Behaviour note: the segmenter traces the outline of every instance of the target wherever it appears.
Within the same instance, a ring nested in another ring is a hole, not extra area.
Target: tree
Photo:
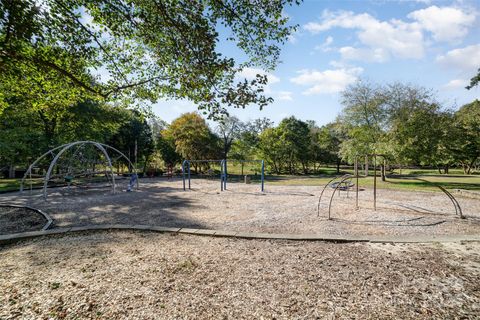
[[[383,151],[386,123],[387,118],[384,106],[384,96],[380,87],[366,82],[360,81],[350,86],[341,93],[341,101],[344,107],[337,121],[342,125],[341,129],[347,133],[347,139],[341,143],[340,153],[343,159],[353,163],[356,155],[378,153]]]
[[[283,13],[286,6],[299,1],[291,0],[239,0],[235,1],[223,0],[196,1],[184,0],[165,1],[143,0],[22,0],[4,0],[0,4],[0,74],[21,77],[29,77],[28,73],[17,72],[19,68],[37,68],[47,72],[55,72],[63,83],[68,83],[94,95],[109,99],[125,98],[130,102],[155,101],[160,97],[183,98],[193,101],[213,117],[225,112],[224,106],[245,107],[250,104],[258,104],[261,108],[273,100],[263,95],[263,88],[267,82],[266,76],[257,75],[256,79],[237,82],[236,76],[244,67],[257,66],[271,71],[278,62],[280,47],[294,30]],[[218,42],[223,38],[233,42],[245,53],[246,61],[237,61],[218,52]],[[94,76],[92,70],[101,68],[108,74],[107,81]]]
[[[197,160],[212,159],[217,159],[221,158],[221,151],[218,138],[212,132],[206,122],[198,113],[193,112],[191,113],[185,113],[173,121],[167,131],[175,141],[175,151],[185,159]]]
[[[169,130],[165,129],[157,136],[156,147],[159,152],[162,159],[165,165],[170,166],[174,166],[181,161],[181,157],[176,151],[175,141]]]
[[[253,134],[258,136],[259,135],[264,131],[269,128],[273,127],[273,121],[265,117],[264,118],[260,118],[247,122],[245,126],[245,131],[251,132]]]
[[[52,148],[65,143],[80,140],[92,140],[104,142],[112,136],[120,128],[123,108],[117,108],[91,100],[75,102],[65,98],[65,104],[53,105],[49,99],[55,100],[53,92],[41,94],[39,87],[32,86],[29,93],[25,93],[25,96],[11,95],[8,91],[7,105],[0,115],[0,134],[2,138],[0,144],[0,166],[10,166],[11,176],[15,166],[27,166],[37,157]],[[63,93],[62,88],[56,88],[59,95]],[[36,100],[30,99],[38,94]]]
[[[237,117],[233,116],[224,116],[220,120],[218,125],[216,129],[217,134],[219,135],[222,140],[223,144],[223,159],[226,159],[234,141],[240,137],[245,127],[242,121],[240,121]]]
[[[330,123],[326,125],[319,128],[315,128],[311,129],[312,141],[312,160],[325,163],[327,164],[331,163],[335,163],[337,167],[337,175],[340,171],[341,159],[339,155],[341,139],[339,128],[337,123]]]
[[[126,110],[124,114],[125,116],[122,125],[116,134],[110,139],[108,144],[116,148],[122,152],[136,165],[139,163],[143,163],[142,172],[145,174],[150,158],[154,151],[154,142],[151,129],[146,119],[140,112],[133,110]]]
[[[471,173],[474,166],[480,156],[480,101],[477,99],[471,103],[463,106],[455,113],[455,126],[460,132],[459,139],[456,139],[458,146],[458,159],[463,168],[465,173],[467,174]]]
[[[300,162],[304,173],[308,173],[308,162],[310,158],[309,149],[311,139],[310,134],[309,125],[305,122],[298,119],[292,116],[293,117],[286,118],[281,121],[278,127],[280,134],[280,139],[283,145],[284,152],[286,155],[287,166],[290,174],[293,174],[296,170],[296,163]]]
[[[480,82],[480,68],[479,68],[477,73],[478,74],[471,78],[470,83],[470,84],[465,88],[469,90],[473,88],[479,84]]]
[[[420,165],[424,165],[439,164],[439,158],[438,151],[442,141],[443,132],[442,127],[443,122],[438,105],[426,103],[409,112],[408,117],[403,118],[402,121],[396,122],[393,126],[390,136],[395,143],[395,152],[398,160],[402,163]]]
[[[273,127],[273,121],[267,118],[260,118],[248,122],[244,124],[240,134],[238,138],[233,142],[232,147],[232,153],[231,157],[238,160],[250,160],[254,159],[256,153],[258,148],[261,133],[267,129]]]
[[[265,161],[268,166],[274,171],[274,173],[278,174],[282,171],[285,161],[285,151],[281,137],[281,131],[277,128],[267,128],[260,134],[258,146],[259,151],[262,157]]]

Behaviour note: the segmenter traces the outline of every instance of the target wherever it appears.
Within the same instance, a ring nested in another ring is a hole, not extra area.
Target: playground
[[[182,179],[151,178],[141,180],[140,187],[133,192],[120,191],[113,193],[104,188],[80,188],[70,187],[68,195],[64,195],[63,188],[49,188],[47,202],[44,198],[42,189],[0,195],[0,203],[7,203],[21,206],[25,205],[39,209],[49,214],[54,222],[50,228],[114,224],[143,225],[269,233],[302,234],[317,234],[335,236],[371,236],[384,235],[393,236],[474,235],[480,232],[480,215],[478,204],[480,200],[460,195],[456,196],[463,212],[464,219],[460,218],[450,198],[441,192],[377,189],[375,211],[372,188],[360,186],[358,194],[358,210],[356,206],[355,188],[341,191],[330,187],[325,188],[320,203],[319,198],[324,186],[286,186],[265,184],[265,191],[261,192],[259,183],[228,183],[226,189],[222,192],[219,181],[208,179],[191,179],[191,189],[184,190]]]

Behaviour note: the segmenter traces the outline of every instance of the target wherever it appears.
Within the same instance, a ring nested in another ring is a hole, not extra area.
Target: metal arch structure
[[[323,195],[327,187],[331,185],[335,180],[339,179],[341,180],[347,176],[349,176],[349,174],[348,174],[341,176],[337,176],[330,180],[324,187],[321,192],[321,193],[319,197],[317,208],[317,216],[318,218],[320,214],[320,210],[321,200]],[[330,209],[329,210],[330,212]]]
[[[116,148],[102,143],[87,140],[85,141],[78,141],[65,144],[52,149],[43,154],[34,161],[28,168],[21,181],[20,192],[24,191],[25,180],[29,177],[31,182],[32,169],[43,159],[49,155],[53,156],[53,160],[51,161],[44,179],[43,188],[43,196],[46,201],[47,197],[48,182],[49,182],[54,168],[63,154],[67,151],[74,147],[78,147],[74,154],[75,158],[80,148],[87,145],[92,145],[105,156],[106,164],[109,169],[111,177],[112,193],[116,193],[116,186],[113,167],[111,158],[107,150],[111,150],[117,153],[122,158],[126,160],[129,166],[129,170],[136,175],[136,169],[128,157]],[[136,187],[138,188],[139,184],[138,179],[136,179]],[[32,190],[32,185],[30,182],[30,190]],[[68,172],[70,172],[70,168],[68,168]]]
[[[377,160],[376,162],[377,157],[382,157],[384,161],[385,166],[386,155],[382,154],[366,154],[364,155],[357,155],[355,158],[355,162],[354,166],[355,166],[354,173],[356,180],[356,209],[359,209],[358,201],[359,181],[358,158],[361,157],[365,157],[365,177],[367,176],[368,168],[368,158],[373,156],[374,164],[374,210],[376,210],[376,200],[377,190],[376,186],[377,178]],[[449,198],[453,205],[455,210],[455,214],[460,216],[459,217],[463,219],[464,217],[462,210],[459,203],[453,195],[443,187],[424,179],[418,178],[414,178],[412,179],[424,182],[429,183],[437,187]]]
[[[348,180],[350,180],[355,176],[347,174],[342,177],[335,187],[335,188],[330,198],[328,216],[329,221],[331,218],[331,209],[332,203],[335,193],[344,182]]]
[[[359,161],[358,162],[359,157],[365,157],[365,173],[364,177],[368,177],[368,164],[369,158],[373,158],[374,172],[374,186],[373,190],[374,198],[374,205],[373,207],[376,212],[377,184],[377,157],[382,157],[385,165],[386,155],[382,154],[365,154],[363,155],[356,155],[354,165],[354,175],[346,174],[342,176],[333,178],[325,185],[320,194],[317,209],[317,218],[320,213],[320,202],[324,193],[325,189],[332,184],[335,180],[339,179],[340,180],[335,187],[330,200],[329,204],[328,219],[332,218],[331,217],[331,207],[334,195],[337,190],[345,181],[350,180],[355,177],[356,181],[355,186],[356,192],[356,202],[355,207],[357,211],[359,208],[358,199],[359,201],[359,177],[360,177],[358,165]],[[419,178],[413,178],[413,179],[424,182],[429,183],[437,187],[449,198],[453,205],[455,210],[455,214],[459,216],[462,220],[465,218],[460,205],[456,198],[448,191],[443,187],[437,184],[431,182],[427,180]]]
[[[462,219],[466,218],[465,217],[463,214],[462,210],[459,203],[453,195],[443,187],[427,180],[419,178],[414,178],[412,179],[428,183],[439,188],[443,193],[445,193],[452,203],[455,209],[455,213]]]

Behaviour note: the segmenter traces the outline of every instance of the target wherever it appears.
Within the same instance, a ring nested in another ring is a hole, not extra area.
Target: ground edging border
[[[44,231],[48,229],[53,222],[53,220],[48,214],[43,211],[39,209],[34,208],[29,206],[22,205],[18,205],[6,204],[0,203],[0,206],[4,207],[19,208],[24,208],[35,211],[36,212],[42,215],[47,221],[47,223],[42,227],[41,231]],[[1,240],[1,235],[0,234],[0,238]]]
[[[236,231],[203,229],[183,228],[168,227],[144,225],[134,225],[112,224],[110,225],[91,225],[75,227],[57,228],[45,230],[20,233],[5,235],[0,235],[0,244],[6,244],[27,239],[44,236],[59,234],[66,234],[72,232],[96,231],[119,230],[137,230],[158,232],[219,237],[226,237],[243,239],[276,240],[307,241],[344,242],[396,243],[421,243],[444,242],[475,241],[480,241],[480,236],[472,235],[442,236],[418,237],[411,237],[373,236],[365,237],[321,235],[295,234],[286,234],[256,233]]]

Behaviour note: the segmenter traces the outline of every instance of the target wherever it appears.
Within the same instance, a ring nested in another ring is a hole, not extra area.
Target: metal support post
[[[264,192],[264,160],[261,160],[261,192]]]
[[[187,162],[188,172],[188,187],[190,191],[191,188],[191,174],[190,165],[190,161]]]
[[[359,196],[359,178],[358,161],[358,156],[356,156],[355,159],[355,167],[356,185],[356,210],[360,209],[359,208],[358,200]]]
[[[376,165],[376,155],[374,155],[374,209],[376,212],[376,182],[377,178]]]
[[[182,169],[183,185],[183,190],[186,191],[185,178],[185,167],[187,160],[184,160],[182,163]]]

